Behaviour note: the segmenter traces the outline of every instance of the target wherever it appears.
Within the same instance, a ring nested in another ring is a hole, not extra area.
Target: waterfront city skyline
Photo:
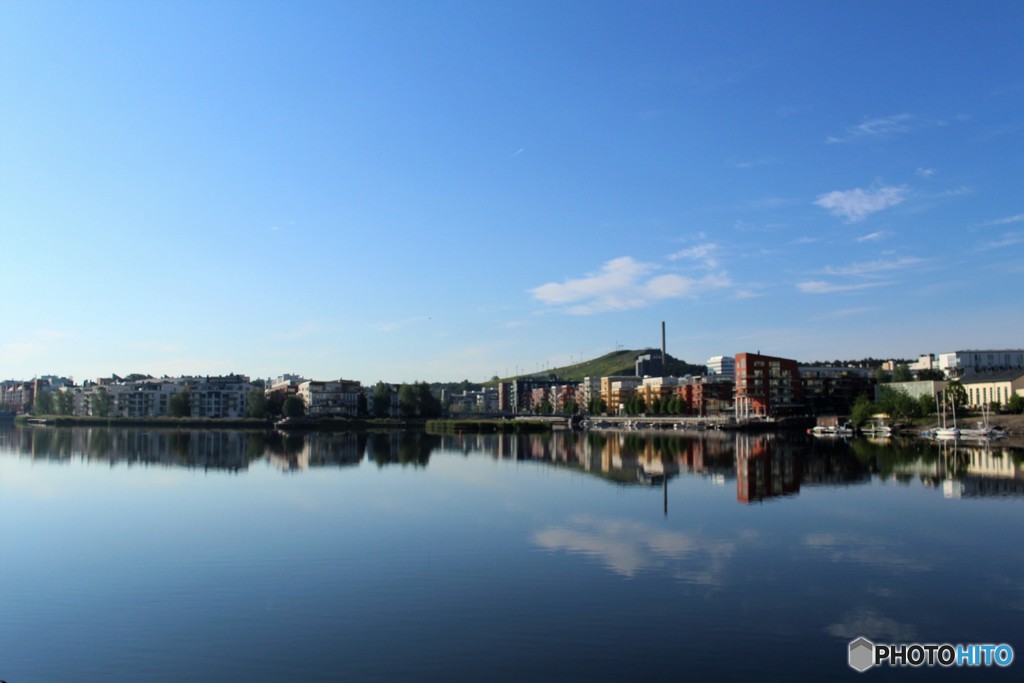
[[[615,349],[657,347],[665,320],[669,354],[692,363],[747,351],[810,361],[837,358],[900,358],[970,348],[1024,347],[1024,309],[1018,292],[1024,271],[1024,56],[1021,3],[661,3],[101,3],[5,2],[0,9],[0,214],[5,250],[0,379],[56,374],[83,380],[116,373],[280,375],[396,382],[483,380],[591,359]]]

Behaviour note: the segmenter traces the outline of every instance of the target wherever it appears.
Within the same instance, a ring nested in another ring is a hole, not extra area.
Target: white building
[[[965,350],[938,354],[938,369],[942,370],[948,377],[958,377],[966,374],[1014,369],[1024,369],[1024,350]]]
[[[173,393],[185,390],[184,386],[173,380],[148,379],[116,384],[106,387],[112,398],[112,415],[128,417],[149,417],[166,416],[168,412],[168,402]]]
[[[247,394],[253,388],[247,376],[239,375],[218,376],[220,377],[191,378],[185,381],[189,384],[190,414],[192,418],[242,418],[248,416]]]
[[[601,396],[601,377],[585,377],[580,384],[579,390],[582,403],[585,406],[589,405],[593,400]]]
[[[341,379],[336,381],[318,381],[308,380],[299,384],[297,395],[304,401],[307,415],[312,417],[329,416],[358,416],[358,398],[362,390],[361,382]]]
[[[913,372],[922,371],[929,371],[934,369],[938,369],[938,358],[933,354],[924,354],[919,356],[917,361],[908,365],[908,369]]]
[[[709,376],[717,376],[724,377],[731,380],[735,378],[735,358],[732,356],[715,356],[708,359],[706,363]]]

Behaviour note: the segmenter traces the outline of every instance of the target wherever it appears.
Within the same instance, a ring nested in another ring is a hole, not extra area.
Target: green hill
[[[597,377],[617,375],[633,375],[635,371],[635,361],[638,356],[645,354],[660,354],[660,349],[643,349],[639,350],[623,350],[615,351],[585,362],[551,369],[540,372],[524,374],[520,377],[545,378],[555,375],[559,380],[572,381],[581,381],[586,377]],[[703,365],[694,365],[675,358],[668,353],[665,374],[669,376],[698,375],[705,374],[707,368]]]

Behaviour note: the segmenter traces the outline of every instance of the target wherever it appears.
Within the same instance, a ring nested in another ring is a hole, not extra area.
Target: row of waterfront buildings
[[[599,398],[607,414],[621,414],[641,402],[647,411],[659,404],[662,412],[699,416],[734,414],[739,418],[846,412],[858,396],[875,394],[877,369],[860,367],[802,366],[795,360],[753,353],[710,357],[705,375],[674,377],[648,374],[661,369],[661,359],[648,354],[638,357],[635,374],[586,378],[580,383],[551,378],[527,377],[498,382],[496,386],[440,397],[451,413],[526,414],[549,411],[561,413],[593,407]],[[66,378],[48,376],[26,381],[0,381],[0,409],[17,412],[30,412],[40,391],[49,393],[56,412],[87,416],[155,417],[170,415],[172,396],[183,392],[191,418],[242,418],[250,415],[249,394],[258,387],[269,397],[299,396],[311,417],[399,413],[398,387],[389,385],[387,409],[375,410],[373,392],[354,380],[317,381],[286,374],[272,380],[253,382],[246,375],[164,378],[114,376],[77,385]],[[891,385],[914,395],[943,390],[947,381],[958,380],[966,391],[971,407],[994,404],[1005,406],[1014,395],[1024,395],[1024,350],[964,351],[922,356],[908,368],[911,372],[940,371],[944,381],[906,382]]]
[[[157,417],[171,415],[172,396],[180,393],[187,402],[187,415],[196,418],[243,418],[250,415],[250,393],[257,388],[267,395],[297,396],[303,400],[306,412],[310,416],[353,416],[373,408],[373,392],[365,392],[360,382],[352,380],[320,381],[303,379],[292,374],[263,382],[253,382],[245,375],[232,374],[223,376],[163,378],[139,377],[122,378],[114,376],[77,385],[66,377],[46,376],[27,381],[8,380],[0,383],[0,406],[5,410],[15,412],[30,412],[36,404],[36,396],[48,392],[55,413],[85,416]],[[397,407],[397,390],[393,388],[387,414],[394,414]]]
[[[655,405],[671,405],[673,413],[700,416],[732,414],[739,418],[847,412],[859,395],[874,396],[878,385],[877,368],[800,365],[796,360],[751,353],[710,357],[705,375],[677,377],[646,375],[644,371],[652,366],[649,354],[638,358],[634,375],[587,377],[581,382],[566,382],[553,378],[526,377],[498,383],[497,388],[462,393],[451,406],[464,411],[510,414],[534,413],[544,406],[555,412],[569,412],[571,408],[592,406],[600,398],[608,414],[623,414],[631,403],[641,402],[648,411]],[[922,357],[907,368],[909,372],[941,372],[944,380],[921,382],[899,382],[889,385],[913,396],[941,391],[949,381],[958,380],[967,392],[969,404],[974,407],[996,403],[1004,407],[1014,394],[1024,395],[1024,350],[962,351]],[[888,361],[882,369],[892,372],[897,364]]]

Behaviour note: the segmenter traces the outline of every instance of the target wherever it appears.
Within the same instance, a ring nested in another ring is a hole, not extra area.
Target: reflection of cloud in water
[[[847,563],[852,562],[877,567],[908,572],[925,572],[931,570],[930,565],[902,552],[895,542],[880,537],[864,536],[853,534],[839,534],[821,533],[807,535],[804,540],[804,545],[820,552],[830,561],[838,563]]]
[[[576,515],[566,526],[553,526],[536,533],[533,540],[536,544],[548,550],[583,554],[601,560],[610,570],[631,578],[644,569],[669,566],[675,577],[688,582],[713,585],[720,583],[722,564],[735,552],[735,544],[730,541],[703,538],[695,534],[658,530],[640,523]]]
[[[917,628],[911,624],[901,623],[879,614],[873,610],[866,608],[859,608],[846,614],[841,622],[829,625],[825,628],[828,634],[838,638],[847,639],[852,639],[863,636],[873,641],[904,642],[914,642],[917,637]]]

